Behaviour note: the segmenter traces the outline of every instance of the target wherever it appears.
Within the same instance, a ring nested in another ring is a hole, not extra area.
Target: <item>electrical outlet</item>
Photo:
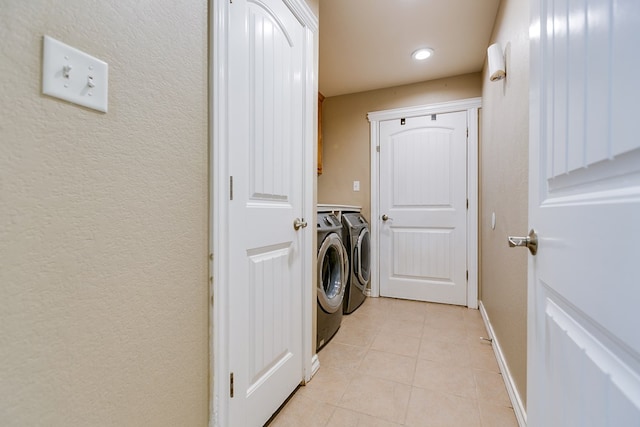
[[[353,181],[353,191],[360,191],[360,181]]]
[[[67,101],[103,112],[107,112],[108,100],[108,64],[77,49],[48,36],[44,36],[42,80],[42,89],[44,94],[59,98]]]

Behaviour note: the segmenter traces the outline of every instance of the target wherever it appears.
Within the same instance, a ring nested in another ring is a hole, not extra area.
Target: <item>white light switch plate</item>
[[[81,51],[48,36],[44,36],[42,87],[44,94],[55,97],[103,112],[107,112],[108,102],[108,64]]]
[[[360,181],[353,181],[353,191],[360,191]]]

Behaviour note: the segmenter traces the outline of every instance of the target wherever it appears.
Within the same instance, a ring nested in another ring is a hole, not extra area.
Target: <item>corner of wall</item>
[[[527,0],[505,0],[501,3],[490,43],[500,42],[505,52],[507,75],[505,80],[490,82],[485,68],[483,73],[482,88],[483,105],[480,165],[481,207],[480,217],[482,302],[513,378],[514,385],[522,399],[526,402],[527,268],[526,253],[510,250],[506,243],[507,235],[526,232],[528,225],[528,166],[529,50],[528,30],[529,9]],[[494,230],[491,225],[494,213],[496,219]]]

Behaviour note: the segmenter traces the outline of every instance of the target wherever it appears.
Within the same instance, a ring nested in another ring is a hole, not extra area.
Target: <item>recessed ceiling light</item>
[[[412,57],[416,60],[420,60],[421,61],[426,59],[430,57],[433,53],[433,49],[427,48],[422,48],[417,50],[412,53]]]

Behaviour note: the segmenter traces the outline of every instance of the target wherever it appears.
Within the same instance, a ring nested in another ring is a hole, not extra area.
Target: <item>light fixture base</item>
[[[424,60],[430,57],[434,53],[433,49],[429,48],[422,48],[415,50],[411,55],[413,59],[420,61]]]

